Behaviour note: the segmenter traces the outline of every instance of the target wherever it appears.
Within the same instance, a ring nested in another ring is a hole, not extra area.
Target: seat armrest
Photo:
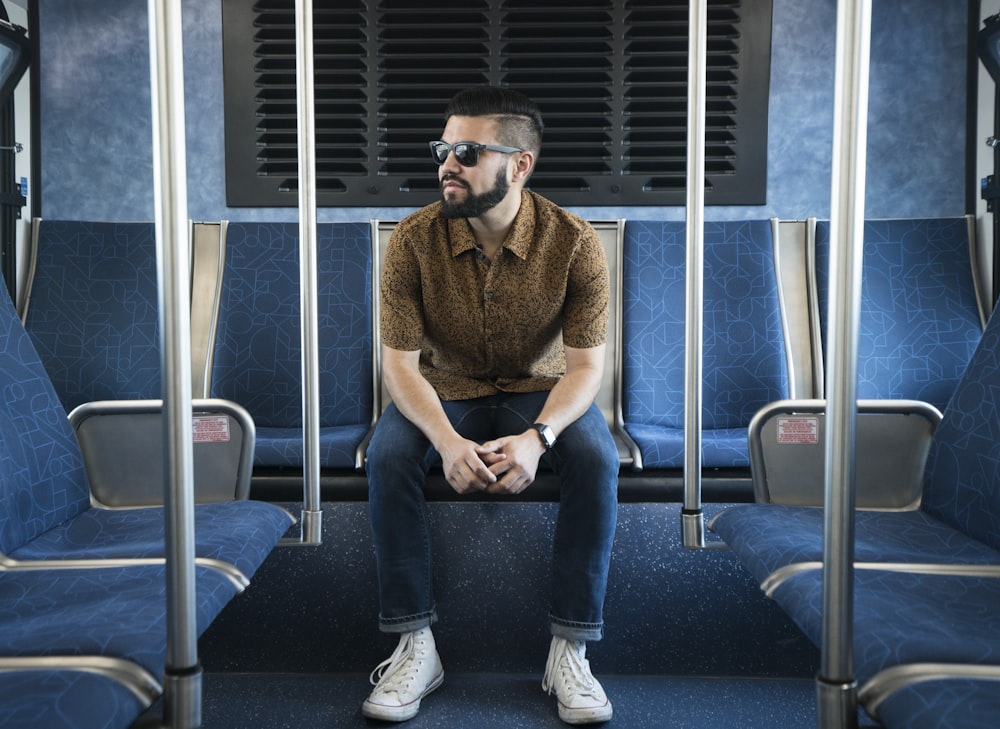
[[[95,505],[107,508],[119,508],[162,505],[164,501],[164,481],[165,467],[162,407],[162,400],[133,400],[129,401],[94,401],[75,408],[69,416],[82,452],[91,488],[91,500]],[[195,501],[199,503],[248,499],[255,443],[255,425],[249,413],[236,403],[218,399],[194,399],[192,403],[193,419],[193,461]]]
[[[933,433],[941,419],[941,412],[928,403],[910,400],[859,400],[856,424],[856,507],[866,509],[907,510],[917,508],[920,502],[924,467]],[[758,502],[805,506],[822,506],[824,502],[825,455],[825,399],[775,401],[765,406],[752,419],[748,432],[748,443],[755,497]]]

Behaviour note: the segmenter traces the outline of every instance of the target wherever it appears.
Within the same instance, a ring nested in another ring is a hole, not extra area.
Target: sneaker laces
[[[584,657],[584,643],[577,641],[572,642],[560,638],[560,643],[557,649],[550,651],[543,681],[542,688],[551,695],[554,691],[558,691],[555,680],[561,679],[563,685],[570,695],[588,695],[598,699],[595,689],[597,684],[590,670],[589,663]]]
[[[370,675],[370,683],[383,692],[401,692],[408,689],[419,664],[422,660],[422,654],[416,649],[416,633],[410,633],[402,638],[391,656],[377,666]]]

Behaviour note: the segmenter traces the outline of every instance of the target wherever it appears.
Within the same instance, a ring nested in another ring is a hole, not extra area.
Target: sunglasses
[[[469,142],[458,142],[454,144],[449,144],[443,141],[433,141],[429,143],[433,160],[439,165],[444,163],[450,153],[454,152],[456,160],[462,167],[474,167],[478,162],[480,150],[489,150],[509,154],[525,151],[519,148]]]

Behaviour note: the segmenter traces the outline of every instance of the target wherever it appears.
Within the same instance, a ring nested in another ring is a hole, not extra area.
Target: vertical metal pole
[[[164,412],[165,484],[165,509],[167,600],[167,659],[164,680],[164,721],[167,726],[188,729],[201,725],[201,670],[198,658],[195,589],[193,465],[193,435],[192,431],[188,224],[181,4],[171,0],[149,0],[149,11],[155,219],[158,264],[159,320],[161,334]]]
[[[295,0],[296,33],[296,66],[298,141],[301,324],[303,436],[303,475],[304,505],[302,515],[302,544],[321,544],[320,464],[319,447],[319,395],[318,312],[316,246],[315,98],[314,91],[313,8],[311,0]]]
[[[825,481],[823,605],[821,667],[817,682],[818,717],[819,727],[857,727],[857,691],[852,654],[856,392],[857,352],[863,245],[871,8],[870,0],[842,0],[838,3],[834,108],[833,162],[831,192],[831,230],[830,323],[827,336],[827,419]]]
[[[687,142],[686,253],[685,382],[684,477],[684,501],[682,513],[682,544],[689,548],[705,547],[705,533],[701,497],[702,357],[703,339],[704,199],[705,175],[705,97],[707,54],[707,0],[691,0],[689,7],[689,36]]]
[[[991,198],[988,202],[988,209],[992,216],[991,236],[992,240],[992,275],[990,293],[990,305],[987,311],[992,311],[1000,297],[1000,200]],[[1000,79],[995,82],[994,101],[994,140],[1000,140]],[[993,161],[992,188],[1000,184],[1000,142],[993,145]]]

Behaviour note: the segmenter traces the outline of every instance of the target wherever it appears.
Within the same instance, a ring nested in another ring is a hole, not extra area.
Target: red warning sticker
[[[818,443],[819,437],[818,417],[808,416],[790,416],[786,417],[779,417],[777,421],[777,433],[776,438],[778,444],[798,444],[813,445]]]
[[[195,416],[193,419],[193,429],[194,435],[193,439],[195,443],[222,443],[230,441],[230,429],[229,418],[226,416],[207,416]]]

